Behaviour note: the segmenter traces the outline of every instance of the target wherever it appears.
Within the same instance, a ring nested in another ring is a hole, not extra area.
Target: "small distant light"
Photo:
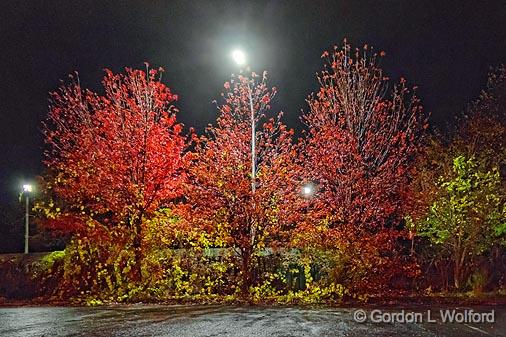
[[[232,52],[232,57],[237,64],[240,65],[244,65],[246,62],[246,56],[244,52],[240,50],[237,49]]]
[[[24,184],[23,187],[23,191],[26,192],[32,192],[33,190],[33,189],[32,185],[28,184]]]

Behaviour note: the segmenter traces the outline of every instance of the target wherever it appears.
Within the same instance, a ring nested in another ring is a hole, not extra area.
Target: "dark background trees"
[[[451,288],[460,289],[470,286],[481,292],[485,288],[491,288],[504,282],[505,259],[504,240],[506,225],[506,195],[505,174],[506,146],[505,142],[506,130],[506,72],[503,65],[491,71],[486,85],[479,98],[472,102],[463,115],[459,118],[451,135],[440,134],[434,136],[418,161],[418,172],[413,182],[416,203],[411,215],[419,233],[421,260],[426,270],[438,276],[437,282],[432,281],[433,285],[447,290]]]

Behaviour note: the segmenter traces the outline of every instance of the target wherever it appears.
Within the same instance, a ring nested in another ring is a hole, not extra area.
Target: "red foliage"
[[[135,245],[139,245],[141,227],[144,217],[149,217],[153,211],[181,196],[183,183],[186,179],[188,158],[183,154],[187,145],[185,137],[181,135],[182,125],[177,123],[173,103],[178,98],[160,80],[160,71],[151,69],[147,72],[127,68],[125,74],[114,74],[108,69],[102,82],[105,93],[99,94],[81,88],[78,78],[70,76],[71,82],[52,94],[49,116],[44,126],[45,140],[48,148],[45,154],[45,163],[49,168],[51,180],[49,185],[53,193],[67,206],[60,220],[69,219],[65,224],[67,231],[73,231],[90,219],[103,227],[120,226],[131,228],[136,237]]]
[[[301,170],[304,181],[312,181],[318,188],[315,198],[301,205],[308,215],[299,230],[305,234],[299,237],[299,243],[315,244],[346,250],[351,254],[362,251],[361,264],[368,265],[363,260],[369,259],[369,263],[375,264],[391,255],[398,240],[404,235],[399,226],[403,216],[412,161],[418,150],[425,120],[419,100],[407,87],[403,79],[388,92],[388,80],[377,65],[377,55],[371,53],[365,48],[352,54],[349,45],[345,43],[342,49],[335,48],[330,55],[327,51],[322,55],[330,66],[320,73],[318,77],[321,87],[318,93],[308,98],[310,110],[302,119],[309,129],[301,145]],[[382,263],[375,267],[376,275],[387,275],[386,270],[379,267]],[[377,257],[365,245],[376,247]],[[324,226],[326,230],[317,230],[317,226]],[[306,233],[320,233],[314,237]]]
[[[265,115],[270,107],[266,104],[271,101],[275,92],[267,88],[265,74],[261,81],[257,81],[257,75],[253,74],[251,78],[240,76],[230,80],[229,89],[224,95],[224,102],[219,107],[219,116],[216,125],[207,127],[207,135],[198,140],[195,161],[191,169],[192,182],[186,194],[190,205],[188,220],[192,226],[202,228],[214,238],[216,245],[232,246],[240,249],[242,259],[243,289],[245,292],[251,281],[251,260],[255,251],[266,246],[272,246],[282,225],[286,190],[292,186],[289,180],[290,167],[294,153],[291,141],[293,133],[280,120],[281,114],[276,118],[268,119]],[[252,179],[251,145],[252,135],[250,100],[250,92],[256,128],[256,161],[255,180]]]

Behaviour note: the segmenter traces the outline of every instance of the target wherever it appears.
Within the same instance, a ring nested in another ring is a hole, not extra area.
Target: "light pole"
[[[251,174],[252,180],[251,184],[252,188],[252,193],[254,194],[256,189],[256,185],[255,181],[256,177],[256,160],[255,147],[256,143],[255,124],[254,107],[253,109],[252,93],[250,85],[250,81],[249,78],[247,83],[248,87],[248,92],[249,104],[251,116]],[[246,65],[246,56],[244,52],[237,49],[232,52],[232,56],[235,62],[240,66]]]
[[[256,156],[255,151],[256,151],[255,147],[256,143],[255,122],[254,112],[252,98],[251,90],[249,80],[248,81],[248,88],[249,100],[251,115],[251,124],[252,128],[251,139],[251,159],[252,173],[251,171],[252,179],[252,192],[254,195],[256,188],[256,181],[255,183],[256,175]]]
[[[33,190],[33,189],[32,185],[28,184],[24,184],[23,187],[23,193],[25,196],[25,232],[24,253],[28,255],[29,249],[29,195]]]
[[[256,143],[255,120],[254,109],[253,105],[252,96],[252,92],[250,84],[250,79],[248,78],[247,84],[248,88],[249,108],[250,106],[251,120],[251,183],[252,195],[254,195],[256,190],[256,152]],[[237,49],[232,52],[232,57],[236,63],[240,66],[244,66],[246,63],[246,56],[244,52],[238,49]],[[250,233],[251,245],[253,246],[255,238],[256,231],[254,226],[252,225]],[[253,198],[253,208],[255,208],[255,203]]]

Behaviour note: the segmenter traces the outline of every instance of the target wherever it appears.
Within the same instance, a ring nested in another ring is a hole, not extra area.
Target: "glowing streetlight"
[[[244,65],[246,62],[246,57],[245,53],[241,50],[237,49],[232,52],[232,57],[237,64],[240,65]]]
[[[304,186],[303,189],[303,194],[307,196],[311,195],[312,193],[312,188],[309,186]]]
[[[23,188],[23,192],[22,192],[25,196],[25,233],[24,252],[26,254],[28,254],[29,250],[29,195],[33,190],[33,186],[30,184],[25,184],[21,187]]]
[[[302,190],[302,194],[306,197],[310,197],[314,195],[315,189],[313,185],[314,184],[308,183],[304,185],[303,184]]]

